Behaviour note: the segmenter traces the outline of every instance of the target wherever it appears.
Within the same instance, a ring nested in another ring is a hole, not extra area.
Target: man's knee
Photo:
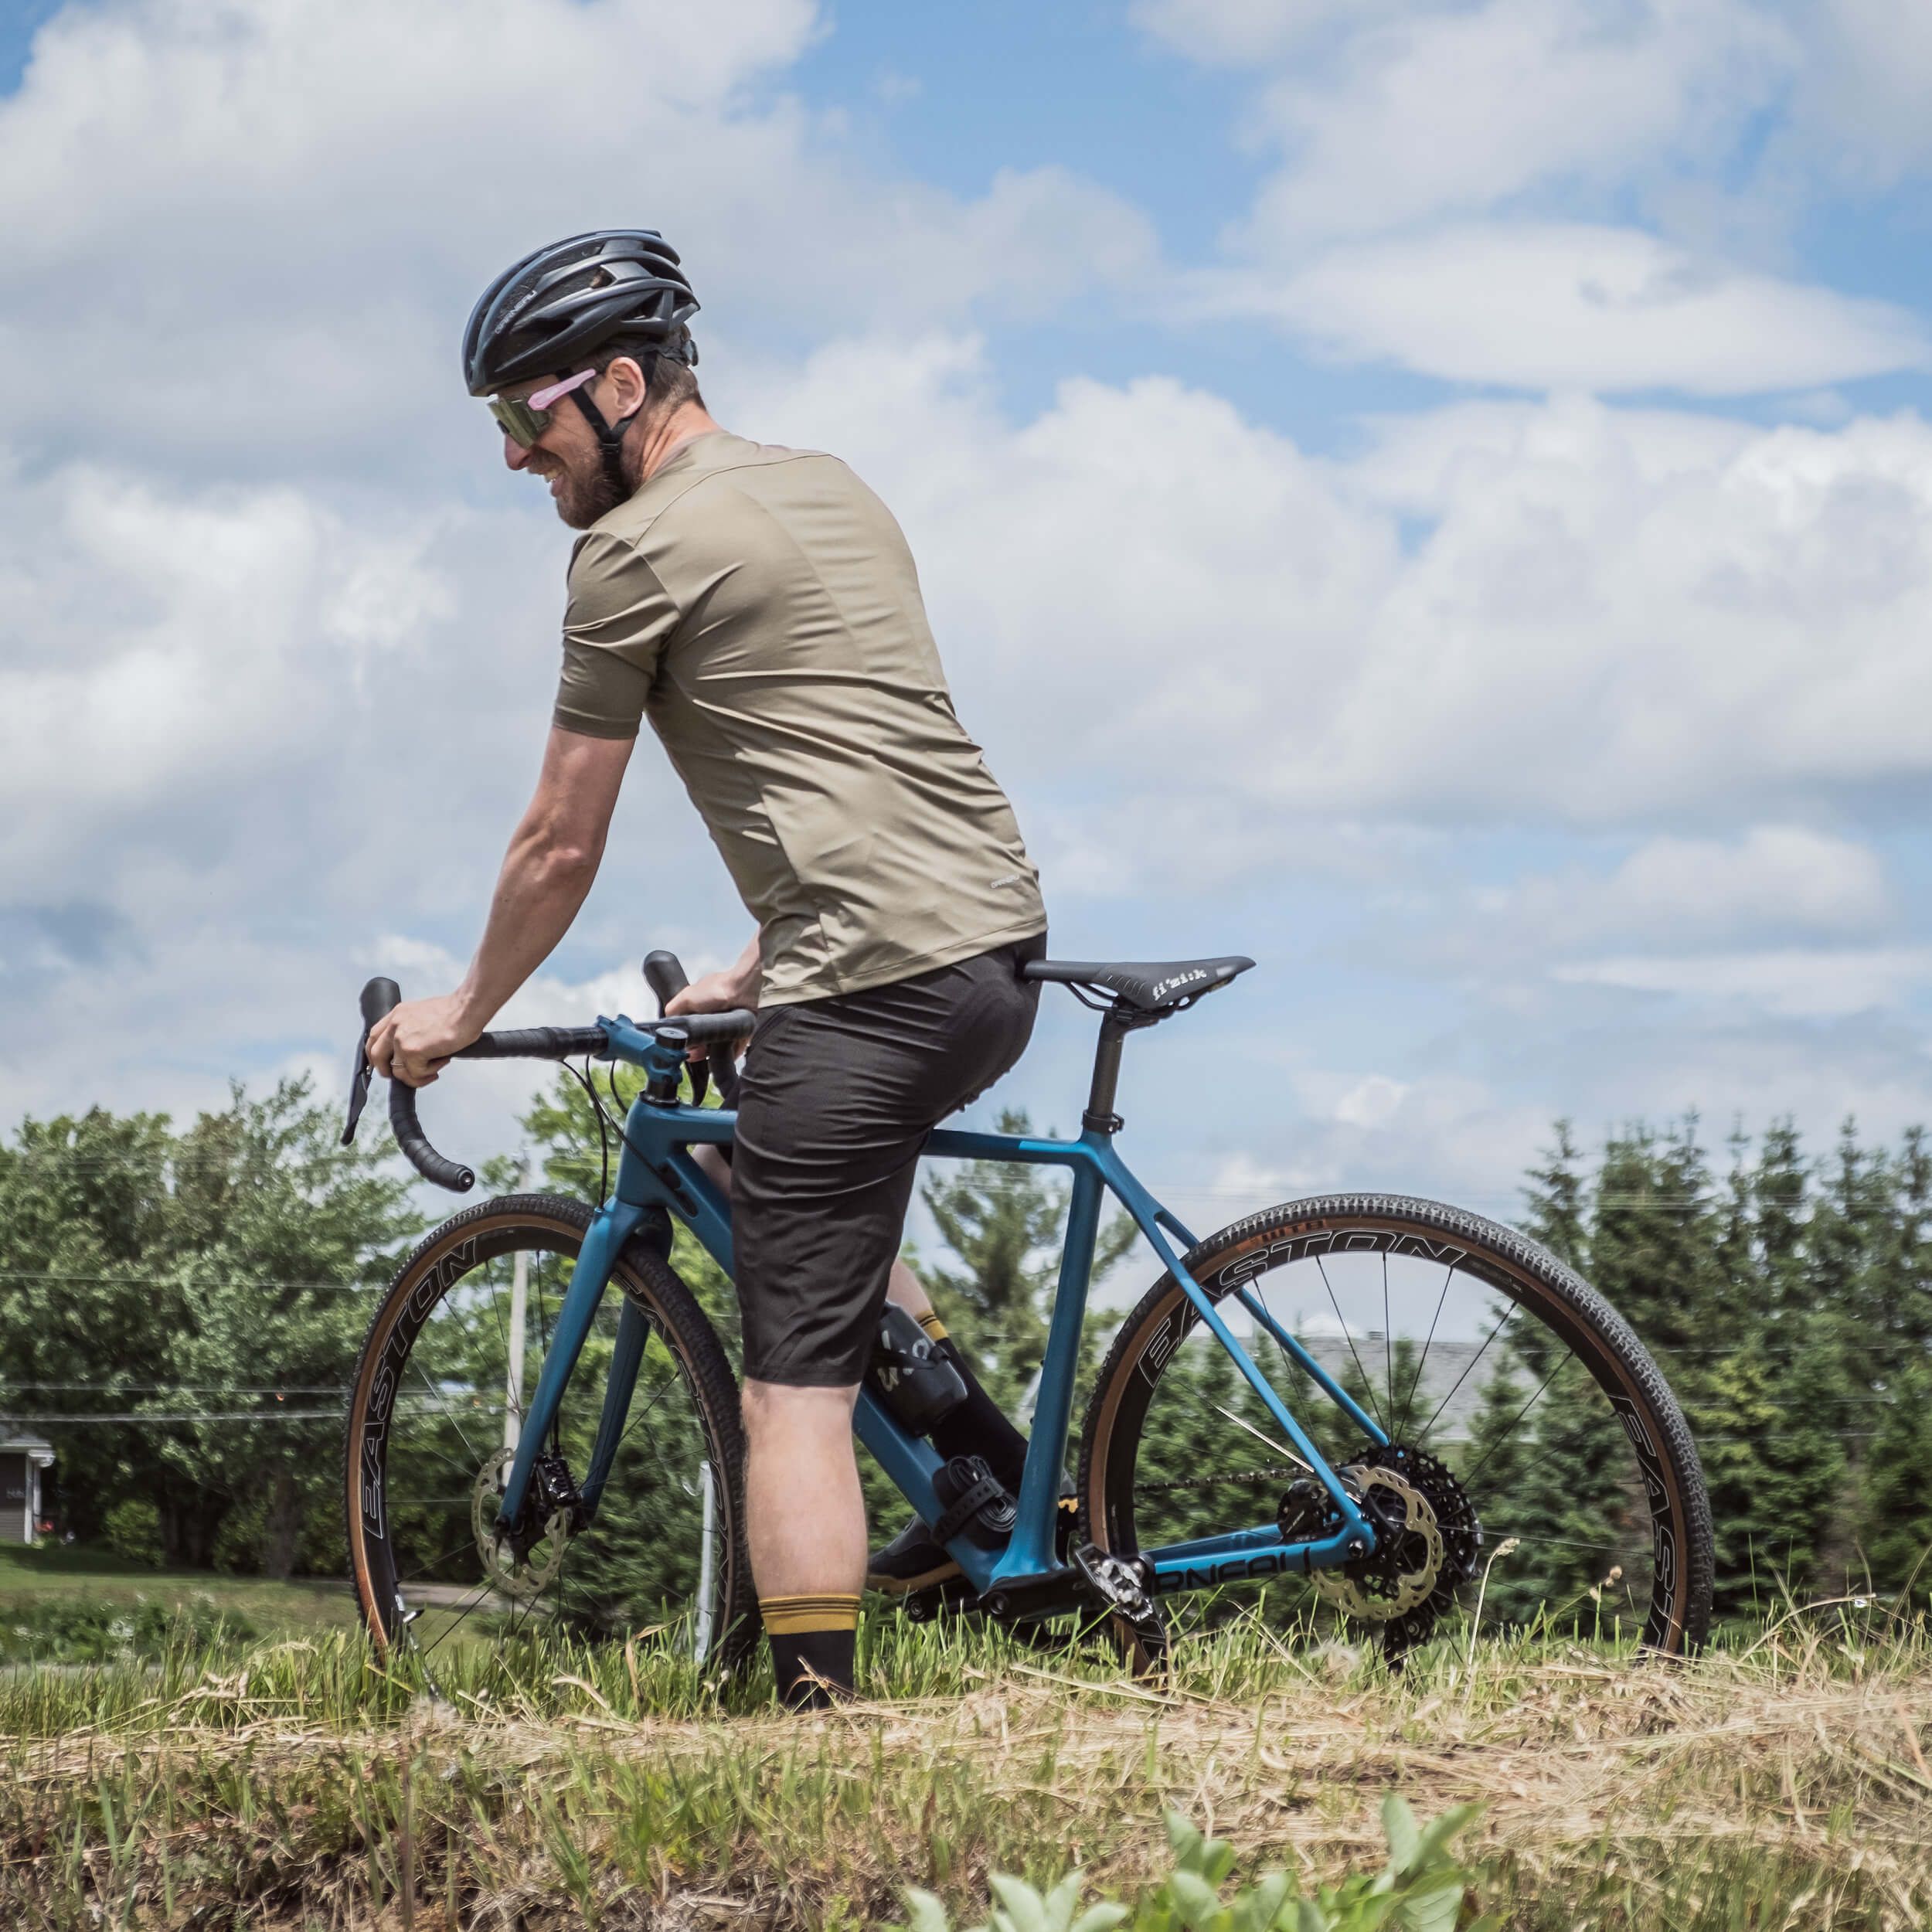
[[[799,1387],[747,1379],[742,1391],[742,1412],[748,1444],[752,1447],[817,1438],[842,1438],[849,1435],[857,1386]]]

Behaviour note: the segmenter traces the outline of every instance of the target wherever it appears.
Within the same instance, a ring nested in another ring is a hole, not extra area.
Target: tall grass
[[[18,1671],[0,1679],[0,1924],[39,1928],[127,1926],[610,1927],[747,1920],[782,1926],[857,1926],[898,1920],[906,1885],[939,1893],[965,1924],[983,1919],[991,1872],[1046,1884],[1078,1866],[1094,1889],[1134,1900],[1164,1875],[1165,1811],[1179,1809],[1236,1847],[1243,1872],[1286,1865],[1308,1883],[1381,1862],[1381,1801],[1398,1791],[1425,1817],[1466,1801],[1484,1808],[1463,1849],[1481,1872],[1484,1905],[1521,1927],[1908,1927],[1932,1921],[1932,1651],[1920,1630],[1845,1604],[1797,1614],[1688,1666],[1662,1666],[1547,1632],[1438,1642],[1395,1678],[1369,1654],[1297,1645],[1257,1617],[1236,1618],[1182,1647],[1170,1685],[1127,1682],[1106,1649],[1039,1652],[974,1628],[876,1620],[865,1633],[868,1680],[883,1700],[808,1722],[777,1713],[765,1679],[721,1688],[648,1641],[587,1648],[540,1636],[505,1656],[472,1648],[383,1670],[357,1639],[333,1633],[231,1654],[181,1644],[148,1663]]]

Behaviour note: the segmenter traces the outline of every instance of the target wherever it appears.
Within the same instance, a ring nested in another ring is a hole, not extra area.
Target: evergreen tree
[[[1526,1190],[1526,1212],[1522,1221],[1523,1230],[1568,1266],[1580,1270],[1587,1264],[1587,1230],[1584,1179],[1580,1171],[1581,1154],[1573,1141],[1571,1121],[1561,1118],[1554,1124],[1555,1146],[1544,1151],[1543,1167],[1530,1169]]]
[[[1926,1477],[1932,1465],[1932,1367],[1920,1358],[1903,1368],[1893,1384],[1866,1462],[1861,1513],[1862,1553],[1872,1584],[1885,1593],[1909,1591],[1910,1609],[1923,1616],[1932,1609],[1932,1488]]]

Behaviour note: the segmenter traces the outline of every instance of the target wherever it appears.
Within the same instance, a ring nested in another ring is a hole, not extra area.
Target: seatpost
[[[1111,1134],[1119,1132],[1124,1123],[1114,1109],[1123,1042],[1130,1029],[1110,1012],[1101,1021],[1088,1103],[1083,1116],[1083,1126],[1089,1131]]]

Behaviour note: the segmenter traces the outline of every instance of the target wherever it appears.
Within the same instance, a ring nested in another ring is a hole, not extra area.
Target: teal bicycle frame
[[[1336,1566],[1374,1549],[1374,1527],[1182,1262],[1169,1239],[1190,1250],[1196,1238],[1134,1177],[1114,1148],[1111,1115],[1097,1125],[1092,1109],[1083,1134],[1072,1141],[936,1128],[923,1148],[926,1156],[1064,1167],[1072,1175],[1067,1226],[1014,1528],[1002,1547],[989,1549],[961,1535],[947,1547],[980,1593],[1068,1573],[1056,1553],[1055,1530],[1062,1469],[1072,1420],[1073,1384],[1103,1201],[1108,1193],[1117,1199],[1339,1512],[1342,1526],[1321,1540],[1287,1542],[1274,1522],[1139,1553],[1152,1590],[1162,1594]],[[648,1097],[635,1100],[626,1118],[615,1185],[587,1232],[553,1332],[502,1498],[498,1525],[508,1534],[522,1513],[535,1464],[625,1243],[667,1213],[683,1222],[729,1276],[735,1272],[729,1203],[690,1155],[692,1146],[727,1145],[734,1138],[736,1114]],[[930,1525],[942,1514],[933,1480],[943,1461],[927,1440],[912,1436],[862,1386],[854,1418],[856,1434],[919,1515]],[[648,1334],[648,1318],[627,1300],[622,1308],[596,1444],[579,1492],[586,1509],[594,1511],[620,1440]],[[1245,1311],[1374,1444],[1386,1444],[1386,1434],[1245,1284],[1233,1292]],[[598,1020],[607,1040],[603,1056],[644,1068],[659,1090],[675,1090],[685,1052],[621,1018]]]

